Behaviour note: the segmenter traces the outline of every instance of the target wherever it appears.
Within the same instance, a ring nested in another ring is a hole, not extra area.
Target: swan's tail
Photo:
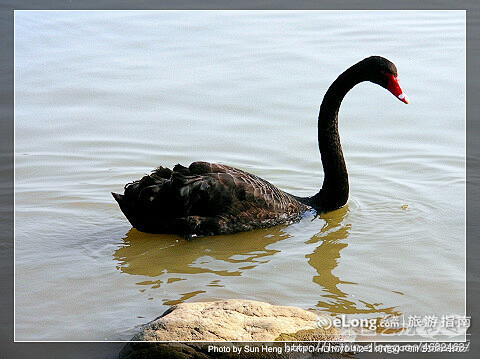
[[[121,210],[124,214],[127,219],[128,219],[132,226],[134,226],[134,219],[132,215],[132,211],[131,204],[125,199],[125,195],[119,194],[120,193],[111,192],[112,195],[119,205]]]
[[[117,193],[111,192],[112,195],[119,204],[121,203],[123,199],[123,195]]]

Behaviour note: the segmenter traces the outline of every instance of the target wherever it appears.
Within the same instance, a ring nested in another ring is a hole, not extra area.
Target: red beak
[[[391,74],[387,73],[386,75],[388,79],[387,89],[400,100],[405,103],[408,104],[410,101],[408,97],[403,91],[401,88],[397,77],[396,77]]]

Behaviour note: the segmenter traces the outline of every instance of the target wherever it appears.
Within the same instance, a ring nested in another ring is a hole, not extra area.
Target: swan
[[[401,101],[408,104],[409,100],[399,85],[396,66],[390,61],[380,56],[370,56],[355,64],[342,73],[329,87],[322,101],[318,118],[318,142],[324,174],[323,184],[319,192],[310,197],[299,197],[280,190],[269,182],[255,175],[227,165],[203,162],[194,162],[187,167],[178,164],[171,169],[160,166],[151,173],[138,180],[125,185],[124,194],[112,193],[120,208],[133,227],[140,231],[150,233],[172,233],[181,235],[189,239],[201,236],[233,233],[298,221],[307,210],[314,210],[319,213],[335,210],[345,205],[348,199],[349,191],[348,175],[338,134],[338,113],[342,100],[349,90],[359,83],[367,81],[377,84],[388,90]]]

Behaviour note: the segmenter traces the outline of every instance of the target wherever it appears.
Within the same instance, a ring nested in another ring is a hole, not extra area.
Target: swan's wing
[[[137,218],[166,217],[182,217],[193,215],[212,216],[224,210],[232,202],[232,197],[223,184],[210,176],[200,175],[192,175],[186,167],[178,165],[172,170],[161,167],[157,168],[153,173],[126,185],[124,194],[120,200],[127,206],[131,208]]]
[[[203,162],[194,162],[188,168],[177,164],[172,170],[161,167],[157,168],[151,175],[144,176],[141,180],[128,184],[125,188],[124,200],[135,206],[137,212],[141,207],[143,212],[148,212],[171,217],[199,216],[210,217],[218,215],[230,214],[260,208],[274,212],[285,212],[291,210],[293,200],[290,196],[263,179],[238,169],[228,166]]]
[[[113,194],[123,212],[134,227],[142,231],[155,233],[210,234],[230,233],[279,224],[296,219],[308,208],[292,197],[261,178],[238,169],[228,166],[203,162],[194,162],[188,168],[177,164],[172,170],[161,167],[137,181],[127,184],[123,195]]]
[[[205,162],[194,162],[189,167],[189,173],[214,178],[216,182],[231,194],[233,202],[236,203],[237,210],[251,210],[258,208],[276,213],[287,213],[292,211],[292,206],[299,204],[292,197],[267,181],[257,176],[236,168],[230,166]]]

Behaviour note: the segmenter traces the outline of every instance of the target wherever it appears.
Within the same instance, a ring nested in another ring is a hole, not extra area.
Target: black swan
[[[318,141],[324,173],[324,179],[321,191],[310,197],[300,197],[284,192],[265,180],[236,168],[225,165],[202,162],[193,162],[188,168],[178,164],[171,170],[160,166],[150,174],[125,186],[124,195],[112,193],[131,225],[140,231],[151,233],[175,233],[190,238],[208,235],[227,234],[272,226],[299,220],[305,211],[313,209],[320,213],[337,209],[345,205],[349,194],[348,176],[338,133],[338,114],[340,105],[347,92],[360,82],[369,81],[384,87],[402,101],[408,103],[409,99],[403,92],[398,82],[396,65],[381,56],[370,56],[350,67],[337,78],[328,89],[321,104],[318,120]]]

